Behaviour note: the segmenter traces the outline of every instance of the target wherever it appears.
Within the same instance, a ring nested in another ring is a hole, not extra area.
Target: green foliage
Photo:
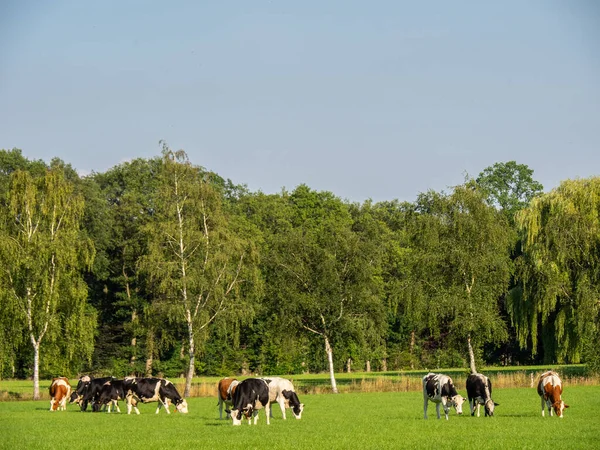
[[[82,278],[82,272],[91,266],[94,254],[93,244],[81,234],[80,228],[83,212],[83,198],[76,190],[73,182],[65,178],[72,175],[68,168],[54,161],[52,167],[37,177],[28,171],[18,170],[12,172],[0,214],[2,221],[0,232],[0,260],[7,262],[0,276],[3,309],[15,311],[33,347],[34,353],[34,391],[37,390],[40,345],[44,342],[44,348],[51,356],[60,353],[67,359],[59,369],[66,371],[73,369],[70,363],[77,356],[89,359],[91,355],[93,331],[95,327],[95,314],[86,308],[87,287]]]
[[[487,193],[489,203],[501,209],[511,224],[514,224],[514,217],[516,213],[526,207],[533,198],[541,194],[543,190],[543,185],[533,179],[533,170],[526,165],[518,164],[514,161],[510,161],[505,163],[497,163],[485,169],[481,172],[476,180],[477,184]]]
[[[412,329],[419,333],[442,337],[445,345],[464,345],[467,336],[471,335],[479,347],[485,342],[501,342],[507,338],[505,325],[499,314],[498,299],[507,291],[509,278],[512,270],[509,255],[511,232],[507,223],[495,209],[487,205],[483,194],[473,183],[469,182],[464,185],[455,187],[453,192],[448,195],[431,192],[420,196],[413,211],[409,213],[406,226],[410,239],[411,251],[408,255],[406,284],[401,303],[407,313]]]
[[[243,372],[274,374],[344,370],[349,358],[354,369],[395,369],[466,365],[465,338],[471,334],[479,363],[517,356],[522,361],[587,361],[591,370],[598,370],[598,346],[591,344],[600,336],[598,313],[598,188],[596,179],[567,182],[544,196],[529,167],[514,162],[496,163],[449,193],[431,191],[420,195],[415,202],[347,203],[330,192],[318,192],[305,185],[272,195],[252,191],[190,162],[184,151],[173,151],[164,143],[161,157],[136,159],[81,179],[70,165],[56,158],[49,163],[27,160],[18,149],[0,151],[0,257],[4,267],[0,297],[0,376],[32,376],[31,334],[41,336],[41,375],[87,371],[105,374],[183,374],[186,364],[198,373],[228,375]],[[53,241],[49,233],[52,204],[69,211],[62,221],[61,239]],[[33,240],[24,239],[27,215],[41,218]],[[53,254],[63,267],[55,284],[46,276]],[[27,316],[27,288],[33,295],[31,328]],[[42,299],[52,290],[48,314]],[[327,351],[334,357],[329,368]]]
[[[600,177],[566,181],[549,193],[534,199],[529,207],[516,216],[523,243],[523,255],[517,260],[517,274],[524,287],[509,297],[509,311],[517,330],[520,344],[525,347],[531,339],[533,353],[537,349],[539,337],[543,338],[544,360],[548,362],[557,361],[579,362],[582,357],[585,342],[597,335],[600,289]]]

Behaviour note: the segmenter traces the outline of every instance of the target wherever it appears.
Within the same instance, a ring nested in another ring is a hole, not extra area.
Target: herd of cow
[[[53,378],[49,389],[50,397],[50,411],[66,410],[67,399],[70,403],[77,403],[82,411],[86,411],[89,404],[93,412],[98,412],[104,407],[109,414],[113,406],[120,413],[119,400],[126,402],[128,415],[133,410],[139,415],[138,403],[158,402],[157,415],[163,406],[168,414],[170,404],[175,405],[175,412],[188,413],[187,401],[181,397],[174,385],[170,381],[160,378],[147,378],[127,377],[121,380],[112,377],[94,378],[86,375],[79,379],[76,389],[72,392],[68,379],[64,377]],[[240,425],[244,416],[250,424],[253,417],[256,425],[258,418],[258,410],[265,408],[267,424],[270,424],[270,403],[277,402],[280,406],[283,418],[286,419],[286,408],[291,409],[295,418],[300,419],[305,406],[299,400],[291,381],[279,377],[251,378],[240,381],[228,377],[221,380],[218,385],[219,413],[221,419],[224,405],[227,416],[232,418],[234,425]]]
[[[65,410],[67,401],[79,404],[81,411],[86,411],[88,403],[95,412],[104,408],[110,413],[113,406],[120,413],[118,400],[126,401],[128,415],[133,410],[139,415],[138,403],[158,402],[157,415],[163,406],[168,414],[170,404],[174,405],[177,412],[188,413],[188,405],[171,382],[161,378],[142,378],[130,377],[120,380],[113,377],[97,378],[82,376],[79,380],[75,391],[71,393],[71,387],[67,378],[61,377],[53,379],[50,388],[50,411]],[[227,377],[218,382],[218,396],[219,418],[223,419],[223,408],[225,407],[226,417],[231,417],[233,425],[240,425],[245,416],[251,425],[253,418],[255,426],[258,419],[258,410],[265,409],[267,424],[270,424],[271,404],[275,402],[279,404],[284,420],[286,416],[286,409],[290,409],[296,419],[300,419],[305,405],[300,402],[291,381],[279,377],[249,378],[242,381]],[[440,405],[444,408],[446,421],[451,407],[455,408],[457,414],[462,414],[462,406],[465,400],[457,391],[451,378],[443,374],[429,373],[423,377],[424,416],[426,420],[429,400],[436,404],[437,419],[440,419]],[[496,404],[492,399],[492,384],[488,377],[478,372],[467,377],[466,388],[471,414],[480,417],[480,405],[484,406],[485,416],[493,416]],[[539,378],[537,390],[542,402],[542,417],[547,407],[550,415],[554,412],[562,419],[564,409],[568,407],[562,399],[562,383],[558,373],[549,371],[542,374]]]
[[[424,418],[427,419],[428,402],[432,400],[436,405],[437,418],[440,419],[440,405],[442,405],[447,421],[450,408],[454,407],[457,413],[462,415],[462,405],[465,400],[457,391],[452,380],[448,375],[430,373],[423,377]],[[479,373],[472,373],[467,377],[466,386],[471,415],[474,416],[477,409],[477,416],[480,417],[480,406],[484,405],[485,416],[493,416],[495,407],[500,405],[492,400],[492,384],[488,377]],[[542,416],[544,416],[546,406],[551,417],[553,410],[558,417],[562,418],[564,409],[569,407],[562,399],[562,382],[558,374],[553,371],[548,371],[541,374],[538,381],[537,391],[541,399]]]

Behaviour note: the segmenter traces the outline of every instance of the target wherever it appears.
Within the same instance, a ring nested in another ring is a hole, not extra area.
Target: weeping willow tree
[[[507,309],[516,328],[519,342],[523,349],[531,345],[531,354],[536,355],[540,343],[543,348],[543,359],[545,363],[560,362],[580,363],[586,342],[597,333],[598,314],[600,303],[600,176],[594,178],[564,181],[559,187],[548,193],[532,200],[529,207],[517,214],[517,224],[522,240],[523,255],[516,260],[519,285],[511,294],[507,302]]]
[[[48,354],[61,353],[61,361],[70,361],[83,352],[85,357],[90,358],[93,350],[93,331],[95,327],[95,316],[87,304],[87,287],[82,277],[82,271],[90,268],[94,253],[92,243],[82,237],[80,229],[83,216],[83,196],[75,191],[74,184],[66,180],[61,167],[52,167],[40,176],[33,176],[28,171],[16,170],[10,177],[10,184],[0,211],[1,222],[0,233],[0,259],[2,266],[0,273],[0,285],[2,289],[1,308],[4,315],[11,311],[17,316],[8,318],[19,320],[27,338],[31,342],[33,353],[33,369],[34,399],[39,399],[39,375],[42,343]],[[51,368],[66,370],[64,366]],[[8,323],[5,316],[2,323]]]

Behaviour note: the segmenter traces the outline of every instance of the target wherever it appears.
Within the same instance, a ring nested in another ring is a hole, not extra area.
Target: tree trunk
[[[34,354],[34,359],[33,382],[33,389],[34,387],[33,398],[35,400],[39,400],[40,396],[39,385],[39,356],[40,344],[33,342]]]
[[[467,339],[468,343],[469,358],[470,364],[470,369],[472,374],[476,374],[477,373],[475,365],[475,361],[474,352],[471,343],[471,339],[470,334]]]
[[[366,363],[366,372],[371,372],[371,367],[370,360],[367,360]]]
[[[324,335],[325,344],[325,348],[328,360],[329,369],[330,375],[330,379],[333,393],[337,394],[338,392],[337,386],[334,373],[333,355],[332,350],[328,338]]]
[[[351,371],[352,359],[350,358],[348,358],[346,367],[347,373],[350,373]]]
[[[383,372],[387,372],[388,368],[387,365],[387,358],[383,358],[381,362],[381,369]]]
[[[132,350],[130,360],[130,364],[132,367],[135,363],[136,359],[136,350],[137,340],[135,336],[135,329],[136,327],[134,326],[134,335],[131,340],[131,344]],[[134,324],[137,320],[137,311],[134,309],[132,312],[132,318],[131,316],[132,324]]]
[[[183,397],[189,397],[190,395],[192,380],[195,374],[195,345],[193,331],[193,326],[191,322],[192,321],[188,321],[188,333],[189,355],[189,364],[187,373],[186,378],[186,382]]]
[[[152,375],[153,356],[154,352],[154,337],[152,331],[149,330],[147,334],[147,355],[145,367],[145,377],[151,377]]]

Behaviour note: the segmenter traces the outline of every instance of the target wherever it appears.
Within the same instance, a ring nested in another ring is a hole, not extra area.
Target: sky
[[[534,177],[548,192],[563,180],[600,175],[600,3],[593,0],[499,1],[270,0],[166,1],[3,0],[0,4],[0,149],[20,148],[28,159],[60,158],[82,173],[101,172],[135,158],[159,157],[163,139],[175,150],[184,148],[191,161],[252,190],[272,194],[304,184],[354,202],[391,200],[414,201],[420,192],[448,190],[497,162],[517,161],[534,169]]]

